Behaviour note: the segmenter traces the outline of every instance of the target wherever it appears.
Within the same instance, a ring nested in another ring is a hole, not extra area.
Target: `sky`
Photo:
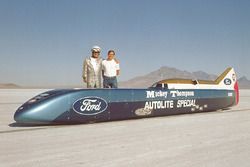
[[[244,0],[120,0],[0,0],[0,83],[14,83],[22,86],[71,85],[82,85],[82,66],[83,60],[91,55],[91,47],[96,44],[102,48],[101,57],[106,58],[108,49],[114,49],[120,62],[121,74],[117,80],[124,81],[134,77],[147,74],[164,66],[172,67],[192,72],[201,70],[211,74],[220,74],[228,67],[234,67],[239,77],[245,76],[250,80],[250,0]]]

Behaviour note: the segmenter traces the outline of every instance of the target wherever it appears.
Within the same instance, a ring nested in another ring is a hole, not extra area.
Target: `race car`
[[[239,90],[235,72],[233,68],[227,68],[215,81],[184,79],[168,79],[157,82],[148,88],[142,89],[106,89],[67,89],[53,90],[42,93],[32,98],[19,107],[15,113],[14,118],[17,123],[38,125],[45,124],[70,124],[120,120],[152,117],[182,114],[189,114],[193,113],[214,111],[222,109],[227,109],[239,103]]]

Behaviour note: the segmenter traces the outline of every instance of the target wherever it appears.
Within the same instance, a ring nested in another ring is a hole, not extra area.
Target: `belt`
[[[110,79],[115,79],[117,77],[115,76],[111,77],[105,76],[103,77]]]

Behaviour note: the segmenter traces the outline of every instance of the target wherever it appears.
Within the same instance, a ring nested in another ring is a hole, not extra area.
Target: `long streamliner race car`
[[[14,115],[14,118],[17,123],[28,124],[65,124],[84,123],[106,121],[120,120],[170,115],[215,111],[221,109],[226,109],[239,103],[239,94],[238,85],[235,72],[233,68],[228,68],[214,81],[181,79],[170,79],[159,81],[149,88],[143,89],[71,89],[53,90],[39,94],[28,101],[18,108]]]

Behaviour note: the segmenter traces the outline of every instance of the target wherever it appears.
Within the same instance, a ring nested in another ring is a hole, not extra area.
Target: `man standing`
[[[83,76],[82,74],[83,80],[86,84],[87,82],[87,88],[101,88],[101,82],[102,66],[101,68],[102,62],[102,57],[101,59],[100,54],[101,48],[98,46],[93,46],[91,50],[92,51],[92,55],[84,60],[83,67]]]
[[[103,87],[106,88],[118,88],[117,79],[118,74],[119,76],[120,70],[119,63],[117,59],[116,61],[115,55],[115,51],[113,50],[109,50],[108,53],[107,59],[102,61],[102,67],[103,73],[102,71],[103,77]]]

